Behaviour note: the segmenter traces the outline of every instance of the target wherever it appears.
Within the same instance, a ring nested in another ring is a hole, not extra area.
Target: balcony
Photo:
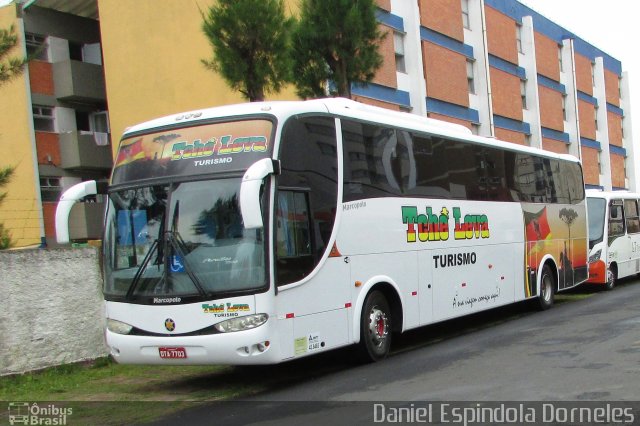
[[[102,145],[98,145],[98,143],[104,144],[105,140],[98,139],[95,134],[91,132],[81,132],[76,131],[59,134],[60,142],[61,167],[64,169],[75,170],[81,169],[104,170],[110,170],[112,166],[112,153],[110,144]],[[106,138],[109,142],[109,134],[103,134]]]
[[[87,202],[74,204],[69,216],[69,235],[71,240],[93,240],[102,238],[102,231],[105,206],[105,202],[98,202],[90,203]]]
[[[85,62],[70,60],[64,61],[53,63],[53,75],[56,98],[62,101],[101,104],[106,103],[106,97],[105,84],[102,66]]]

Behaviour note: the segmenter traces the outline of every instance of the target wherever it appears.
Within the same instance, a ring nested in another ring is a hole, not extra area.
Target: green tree
[[[17,57],[9,57],[11,52],[16,46],[18,42],[18,37],[15,31],[15,27],[12,26],[8,29],[0,29],[0,85],[20,75],[22,72],[27,61],[27,58]]]
[[[379,52],[379,45],[386,35],[379,30],[375,14],[376,6],[374,0],[301,0],[300,18],[293,35],[293,73],[298,95],[304,98],[321,97],[326,95],[326,85],[328,81],[332,86],[330,94],[351,98],[351,83],[365,84],[371,81],[384,60]]]
[[[290,56],[290,34],[295,21],[285,15],[283,0],[219,0],[215,6],[210,7],[207,14],[202,13],[203,19],[202,29],[214,50],[212,59],[202,61],[207,68],[219,73],[231,88],[238,91],[250,101],[263,101],[266,93],[281,91],[283,84],[290,80],[291,61]]]
[[[16,168],[10,166],[8,167],[0,168],[0,188],[2,188],[8,184]],[[11,245],[11,239],[8,230],[4,228],[4,224],[0,223],[0,250],[8,249]],[[0,193],[0,205],[6,196],[6,193]]]

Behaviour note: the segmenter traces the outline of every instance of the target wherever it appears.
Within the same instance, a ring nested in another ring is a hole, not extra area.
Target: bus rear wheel
[[[617,271],[615,266],[614,265],[610,265],[607,269],[607,280],[605,284],[605,290],[610,291],[608,290],[612,290],[615,287],[617,279]]]
[[[552,307],[554,302],[555,288],[555,278],[552,269],[548,265],[544,265],[542,271],[540,283],[540,287],[538,297],[538,306],[540,310],[546,310]]]
[[[389,353],[391,342],[391,327],[392,321],[391,312],[388,302],[385,297],[381,292],[376,290],[370,293],[367,297],[364,304],[361,317],[361,332],[359,348],[359,355],[362,360],[368,362],[374,362],[384,359]]]

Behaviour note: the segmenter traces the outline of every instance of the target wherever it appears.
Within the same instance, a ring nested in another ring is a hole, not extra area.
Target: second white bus
[[[589,230],[589,276],[588,283],[603,285],[606,290],[614,289],[617,279],[631,276],[640,273],[640,216],[638,206],[640,194],[622,191],[609,192],[594,190],[587,190],[587,199]]]

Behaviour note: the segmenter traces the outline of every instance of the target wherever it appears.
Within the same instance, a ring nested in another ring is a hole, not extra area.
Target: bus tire
[[[608,291],[612,290],[615,286],[617,281],[617,270],[615,265],[610,265],[607,269],[607,274],[606,272],[607,280],[604,288]]]
[[[375,290],[368,295],[363,306],[360,324],[360,330],[359,357],[362,361],[369,362],[375,362],[384,359],[389,353],[391,342],[392,321],[391,312],[388,301],[380,291]]]
[[[550,266],[545,264],[542,269],[542,273],[540,283],[540,287],[538,297],[538,308],[541,310],[546,310],[552,307],[554,303],[555,288],[556,282],[553,272]]]

